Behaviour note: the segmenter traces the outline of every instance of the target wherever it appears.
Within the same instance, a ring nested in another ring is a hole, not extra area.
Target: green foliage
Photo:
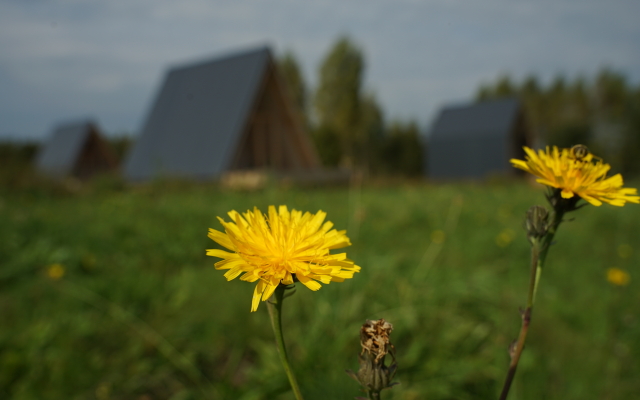
[[[29,164],[33,162],[40,147],[36,143],[26,142],[27,143],[4,142],[0,142],[0,167],[8,167],[12,164],[23,165]]]
[[[288,89],[288,91],[292,99],[300,114],[301,121],[306,125],[307,121],[306,113],[307,109],[307,91],[303,76],[300,70],[299,64],[292,51],[288,51],[283,56],[278,59],[277,64],[280,76],[282,77]]]
[[[423,172],[423,161],[424,149],[420,138],[418,126],[415,122],[404,123],[399,121],[395,121],[387,128],[387,134],[380,142],[379,154],[377,158],[379,162],[376,166],[379,172],[390,174],[395,174],[407,176],[420,176]]]
[[[611,118],[620,118],[624,116],[628,89],[628,85],[624,76],[609,69],[603,69],[596,78],[595,85],[596,97],[597,105],[603,114]]]
[[[121,135],[109,137],[106,137],[107,142],[111,148],[119,164],[122,165],[125,161],[129,151],[130,150],[134,140],[131,135],[127,134],[121,134]]]
[[[354,152],[353,157],[354,163],[364,169],[371,171],[375,170],[375,166],[385,161],[378,156],[377,149],[380,143],[384,140],[385,134],[385,124],[382,110],[373,94],[370,93],[363,96],[361,103],[361,108],[360,127],[361,133],[356,143],[358,150]]]
[[[359,108],[362,82],[362,75],[364,71],[364,60],[361,50],[346,37],[342,37],[335,44],[321,65],[320,70],[320,82],[316,93],[315,102],[316,112],[319,120],[324,124],[345,130],[357,126],[360,112]]]
[[[623,171],[640,171],[640,157],[638,153],[640,148],[640,87],[630,93],[628,104],[629,109],[627,119],[628,123],[625,127],[625,139],[622,151],[622,157]]]
[[[316,190],[268,188],[259,192],[225,192],[213,186],[160,183],[116,191],[82,190],[76,194],[46,191],[2,191],[0,210],[0,397],[15,399],[293,399],[278,360],[265,306],[250,314],[253,285],[238,280],[227,282],[204,251],[215,244],[205,236],[209,227],[220,228],[215,216],[226,217],[226,212],[283,203],[300,210],[324,210],[338,229],[347,229],[354,246],[345,249],[363,271],[344,283],[333,283],[314,293],[301,286],[284,303],[285,338],[305,399],[354,398],[359,389],[343,370],[357,368],[359,326],[367,319],[385,318],[395,325],[392,337],[397,349],[400,385],[383,393],[383,399],[496,399],[508,364],[507,347],[520,328],[518,309],[525,302],[528,277],[528,244],[521,227],[525,212],[533,203],[544,203],[543,190],[521,184],[490,186],[467,185],[419,186],[405,185]],[[511,400],[633,398],[640,392],[640,330],[637,234],[640,228],[640,207],[633,205],[620,208],[605,206],[580,209],[561,227],[543,275],[530,334],[511,396]],[[612,287],[605,278],[607,267],[621,267],[632,275],[628,287]],[[59,281],[47,277],[47,266],[60,262],[66,273]],[[444,243],[431,242],[434,230],[445,230]]]
[[[21,187],[26,180],[31,180],[33,175],[33,165],[40,147],[38,144],[29,142],[25,143],[7,142],[0,142],[0,187]]]
[[[545,144],[566,147],[579,143],[587,145],[594,153],[613,165],[623,166],[621,172],[628,174],[640,174],[640,139],[640,126],[638,122],[640,115],[637,94],[640,88],[631,86],[623,75],[606,67],[590,81],[579,76],[571,82],[560,74],[546,87],[541,86],[534,76],[527,77],[521,84],[513,83],[509,76],[503,75],[493,84],[480,86],[476,96],[478,100],[517,96],[524,104],[527,120],[535,135]]]
[[[492,86],[488,85],[483,85],[480,87],[476,96],[478,100],[485,100],[495,98],[510,97],[516,95],[517,91],[516,87],[512,84],[511,79],[508,75],[503,75],[498,78],[496,83]]]
[[[334,132],[339,136],[338,142],[345,164],[353,163],[358,143],[362,141],[362,133],[361,124],[362,112],[361,108],[362,98],[361,92],[364,68],[364,58],[360,49],[347,37],[341,37],[335,44],[321,65],[320,70],[319,85],[315,94],[314,104],[318,125]]]
[[[582,123],[573,123],[564,125],[555,129],[552,134],[554,138],[553,144],[560,147],[569,148],[577,144],[591,143],[590,142],[591,133],[589,125]],[[598,153],[597,149],[591,146],[591,151],[595,151],[597,155]]]
[[[342,155],[340,148],[337,144],[340,139],[338,133],[325,125],[320,125],[315,131],[312,136],[315,145],[323,165],[329,167],[336,167],[339,165]]]
[[[315,107],[317,122],[314,137],[320,155],[325,165],[360,169],[369,173],[382,174],[416,175],[420,173],[421,167],[422,149],[419,145],[417,126],[411,122],[406,124],[396,123],[390,127],[386,126],[383,112],[374,94],[370,92],[363,92],[362,83],[365,64],[362,51],[346,37],[341,37],[336,43],[323,62],[320,69],[320,82],[315,95]]]

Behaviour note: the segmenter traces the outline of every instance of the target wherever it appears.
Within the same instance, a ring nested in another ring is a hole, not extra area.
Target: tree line
[[[400,175],[413,176],[421,174],[424,153],[418,126],[415,121],[387,121],[374,93],[365,89],[363,85],[365,66],[365,60],[362,49],[347,37],[340,37],[320,64],[318,86],[311,93],[303,79],[297,60],[291,52],[285,53],[278,61],[280,72],[290,90],[291,94],[299,109],[303,120],[311,134],[324,166],[350,168],[374,174]]]
[[[294,98],[301,111],[301,117],[311,133],[323,162],[327,166],[338,166],[360,169],[375,174],[419,175],[423,172],[424,144],[415,121],[387,121],[374,93],[363,88],[365,61],[362,49],[347,37],[340,37],[320,64],[318,86],[311,92],[305,83],[294,55],[290,51],[278,59],[281,73],[290,88]],[[518,83],[508,75],[503,75],[494,82],[479,86],[475,101],[481,101],[505,97],[518,97],[523,105],[527,122],[537,146],[552,145],[567,147],[583,143],[622,173],[640,175],[640,86],[632,86],[623,74],[605,67],[591,79],[580,77],[570,80],[559,74],[549,85],[543,85],[537,77],[531,75]]]
[[[543,85],[535,76],[530,76],[517,83],[507,75],[500,76],[494,83],[482,85],[476,95],[476,101],[505,97],[518,97],[523,104],[528,125],[540,145],[556,145],[560,147],[569,147],[575,144],[586,144],[593,153],[603,158],[619,172],[636,175],[640,174],[640,86],[634,86],[628,82],[624,75],[609,68],[604,68],[592,78],[577,77],[571,81],[560,74],[547,85]]]
[[[422,175],[426,144],[415,120],[387,120],[374,92],[365,88],[363,83],[366,64],[363,50],[346,35],[336,41],[320,64],[318,84],[312,91],[306,84],[293,52],[286,52],[277,59],[278,68],[300,113],[300,118],[310,132],[324,166],[357,169],[370,174],[416,176]],[[505,97],[518,97],[523,105],[528,126],[536,139],[536,146],[553,145],[568,147],[578,143],[587,145],[593,153],[603,158],[619,172],[629,175],[640,175],[640,86],[631,85],[624,75],[606,67],[590,79],[580,77],[570,80],[560,74],[546,86],[534,75],[517,82],[508,75],[499,76],[494,82],[481,85],[476,94],[476,102]],[[22,144],[4,143],[0,146],[0,166],[31,163],[38,147],[35,143]],[[133,139],[125,134],[109,139],[119,159],[123,160]]]

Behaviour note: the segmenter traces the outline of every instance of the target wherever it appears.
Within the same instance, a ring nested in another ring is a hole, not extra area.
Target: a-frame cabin
[[[168,73],[152,107],[141,133],[128,158],[125,168],[125,178],[134,181],[142,181],[165,176],[203,180],[218,179],[225,173],[233,171],[267,170],[296,173],[315,170],[320,167],[319,158],[295,107],[287,88],[279,75],[269,48],[261,48],[208,61],[171,69]]]
[[[62,124],[56,127],[50,137],[44,144],[36,159],[36,167],[40,173],[55,178],[73,177],[85,180],[99,174],[118,172],[118,160],[110,146],[103,138],[96,123],[89,121],[74,122]]]
[[[519,101],[513,97],[465,105],[448,106],[441,111],[434,123],[428,141],[426,155],[427,161],[426,172],[431,179],[482,179],[496,175],[519,175],[523,172],[514,168],[509,163],[510,158],[524,158],[523,146],[532,146],[532,137],[525,119],[524,111]]]

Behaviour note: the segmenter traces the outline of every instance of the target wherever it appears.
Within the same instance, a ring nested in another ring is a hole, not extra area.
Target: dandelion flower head
[[[538,177],[537,182],[560,190],[561,198],[568,199],[578,196],[593,205],[598,206],[605,202],[615,206],[624,206],[627,202],[640,203],[640,199],[635,188],[623,188],[623,179],[620,173],[607,178],[607,173],[610,169],[610,165],[605,163],[599,158],[588,152],[584,146],[576,146],[570,149],[559,149],[554,145],[552,149],[540,150],[536,152],[528,147],[524,147],[526,155],[525,160],[511,159],[510,161],[514,167],[521,169]],[[576,147],[581,152],[575,152]]]
[[[345,230],[339,231],[333,228],[332,222],[324,222],[327,213],[320,211],[314,214],[293,209],[290,212],[286,206],[269,206],[267,216],[255,208],[242,214],[232,211],[228,213],[231,223],[218,218],[224,229],[225,233],[210,228],[207,236],[230,251],[215,249],[207,249],[207,255],[223,259],[215,264],[215,269],[228,270],[224,275],[230,281],[239,276],[241,281],[258,282],[254,290],[251,311],[257,311],[260,300],[265,301],[270,298],[279,284],[288,285],[298,281],[313,291],[320,289],[321,283],[340,282],[353,277],[360,269],[353,261],[347,258],[346,253],[330,254],[330,250],[346,247],[351,244]]]

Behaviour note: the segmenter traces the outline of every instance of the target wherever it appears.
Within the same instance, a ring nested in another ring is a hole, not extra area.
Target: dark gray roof
[[[470,105],[456,106],[447,107],[442,110],[434,124],[431,130],[430,140],[449,139],[458,139],[470,137],[487,137],[506,136],[510,132],[517,117],[519,108],[519,103],[517,99],[511,98],[505,99],[493,100]]]
[[[271,60],[270,50],[266,47],[261,47],[253,50],[187,66],[177,67],[169,70],[138,138],[128,158],[125,168],[125,176],[132,180],[147,180],[162,174],[196,178],[215,178],[228,167],[246,123],[264,75]]]
[[[45,143],[36,160],[36,165],[39,170],[49,175],[62,176],[67,175],[71,173],[76,163],[89,134],[90,134],[92,126],[96,126],[90,120],[62,124],[56,127],[53,133]]]

